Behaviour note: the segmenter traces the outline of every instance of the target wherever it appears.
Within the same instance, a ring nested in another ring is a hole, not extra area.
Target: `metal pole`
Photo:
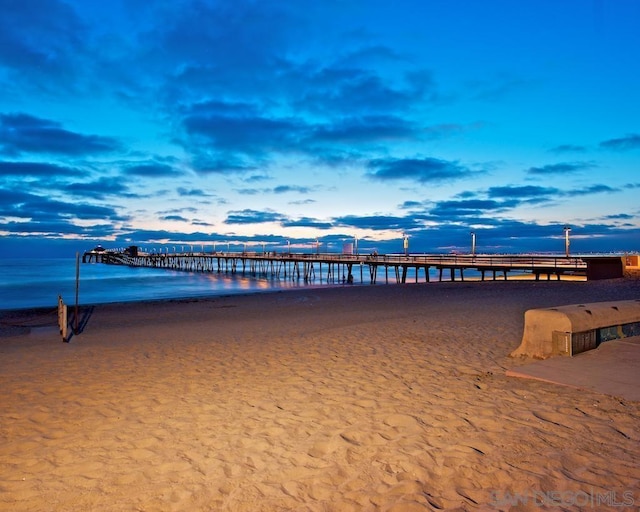
[[[79,265],[79,251],[76,254],[76,277],[75,300],[75,309],[74,330],[74,334],[78,334],[79,310],[79,272],[80,274]]]

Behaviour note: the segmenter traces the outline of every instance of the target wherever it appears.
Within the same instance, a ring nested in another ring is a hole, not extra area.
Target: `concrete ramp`
[[[640,401],[640,336],[632,337],[604,342],[596,349],[585,352],[573,357],[557,357],[535,362],[506,371],[506,375],[511,377],[528,378],[580,389],[584,389],[633,401]]]

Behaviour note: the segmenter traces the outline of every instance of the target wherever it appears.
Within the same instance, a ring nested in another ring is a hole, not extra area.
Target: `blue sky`
[[[571,225],[572,252],[640,251],[640,64],[640,3],[636,0],[384,0],[262,1],[0,0],[0,255],[17,255],[44,247],[52,254],[68,254],[101,243],[107,247],[188,245],[281,250],[288,243],[305,251],[319,240],[323,250],[338,250],[357,237],[361,250],[401,251],[403,235],[409,236],[410,250],[418,252],[469,251],[472,231],[476,233],[478,252],[564,251],[564,225]]]

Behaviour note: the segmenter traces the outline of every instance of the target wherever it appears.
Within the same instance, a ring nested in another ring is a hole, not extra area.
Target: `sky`
[[[111,248],[135,245],[169,252],[192,246],[207,250],[342,250],[345,243],[357,244],[360,251],[401,252],[406,237],[411,253],[469,252],[474,232],[477,253],[565,252],[565,226],[570,226],[571,253],[640,252],[640,30],[640,0],[195,0],[0,0],[0,257],[40,254],[70,255],[98,244]]]

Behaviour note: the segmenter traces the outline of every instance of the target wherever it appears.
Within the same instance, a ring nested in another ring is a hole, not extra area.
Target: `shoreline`
[[[340,282],[336,283],[311,283],[298,287],[287,287],[216,294],[190,295],[152,299],[153,298],[100,302],[80,303],[79,307],[95,307],[108,305],[173,302],[187,302],[213,300],[225,297],[247,296],[289,292],[304,292],[309,290],[368,288],[425,285],[463,285],[467,283],[484,283],[488,284],[498,282],[536,282],[540,283],[547,282],[559,283],[574,282],[587,282],[583,276],[563,276],[561,280],[551,279],[542,279],[535,281],[534,275],[515,275],[504,279],[487,280],[483,281],[478,277],[468,277],[463,281],[459,279],[452,281],[448,280],[424,282],[425,281],[401,283],[377,283],[373,284],[366,282],[362,283],[348,284]],[[0,308],[0,320],[3,315],[10,314],[47,312],[56,309],[55,301],[51,306],[29,306],[17,308]],[[640,279],[640,274],[636,276],[632,274],[620,279]],[[75,305],[71,303],[66,303],[70,308]]]
[[[318,511],[509,510],[508,496],[562,492],[565,497],[591,491],[600,495],[640,498],[635,488],[640,477],[640,403],[587,391],[505,376],[505,370],[526,363],[508,356],[520,343],[525,309],[563,304],[640,298],[640,280],[620,279],[594,282],[494,281],[299,289],[248,295],[92,306],[82,334],[63,344],[55,328],[33,317],[31,333],[0,338],[0,384],[5,393],[0,409],[0,507],[18,511],[47,509],[82,510],[124,510]]]

